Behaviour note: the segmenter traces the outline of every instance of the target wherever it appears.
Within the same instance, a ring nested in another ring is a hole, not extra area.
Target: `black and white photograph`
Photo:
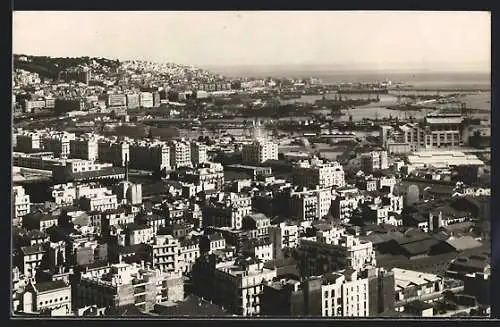
[[[491,111],[491,13],[486,11],[16,11],[12,12],[12,124],[10,313],[12,319],[147,319],[338,318],[447,319],[491,317]]]

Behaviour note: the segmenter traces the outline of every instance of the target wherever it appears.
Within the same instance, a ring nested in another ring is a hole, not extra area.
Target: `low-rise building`
[[[54,316],[72,316],[72,301],[71,286],[63,281],[58,280],[39,283],[30,282],[26,287],[22,296],[22,301],[17,311],[27,314],[34,314]]]
[[[394,273],[396,294],[395,305],[395,309],[400,312],[404,311],[406,305],[416,300],[423,301],[427,303],[431,303],[443,298],[444,285],[444,281],[442,277],[432,274],[398,268],[393,268],[392,271]]]

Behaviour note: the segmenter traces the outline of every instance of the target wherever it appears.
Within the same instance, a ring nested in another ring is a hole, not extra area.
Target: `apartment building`
[[[126,94],[126,104],[128,108],[133,109],[140,107],[140,98],[139,94]]]
[[[42,134],[38,132],[22,132],[21,134],[17,134],[16,141],[16,150],[25,153],[38,152],[42,151],[43,147],[42,138]]]
[[[403,311],[406,304],[410,303],[416,300],[424,301],[428,304],[443,298],[444,284],[444,279],[438,275],[416,271],[409,270],[398,268],[394,268],[391,270],[394,275],[395,283],[395,291],[396,295],[395,300],[395,309],[398,311]]]
[[[142,311],[147,312],[153,310],[155,304],[167,301],[181,301],[184,297],[184,283],[180,274],[160,272],[160,270],[136,264],[132,264],[118,263],[111,266],[109,272],[105,272],[98,275],[87,273],[82,274],[81,279],[76,288],[76,297],[75,301],[78,307],[82,307],[88,305],[97,305],[100,307],[118,308],[126,306],[133,305]]]
[[[251,213],[252,207],[252,201],[250,196],[244,194],[230,193],[220,193],[218,199],[202,209],[203,213],[203,226],[226,227],[237,229],[241,229],[243,225],[243,218]]]
[[[361,165],[361,170],[366,173],[372,173],[375,171],[388,169],[389,168],[387,151],[370,151],[372,152],[362,154],[360,159]]]
[[[136,142],[129,145],[130,160],[129,166],[134,169],[158,171],[164,169],[169,170],[171,166],[170,161],[170,147],[164,144],[160,143]]]
[[[265,283],[272,281],[276,276],[276,270],[265,268],[263,263],[250,257],[246,258],[242,257],[237,259],[224,262],[216,263],[216,255],[200,257],[196,262],[193,267],[192,273],[193,287],[197,295],[210,300],[217,304],[222,306],[231,313],[244,316],[256,316],[260,314],[260,299]]]
[[[282,250],[286,248],[296,248],[299,243],[299,227],[295,224],[283,222],[277,225],[271,225],[269,228],[269,234],[270,240],[273,245],[273,258],[282,258]]]
[[[347,221],[351,218],[353,213],[360,205],[364,201],[364,197],[356,190],[355,191],[342,193],[337,195],[332,201],[331,213],[334,218],[341,221]]]
[[[73,205],[75,201],[83,197],[95,197],[108,192],[108,189],[99,185],[95,183],[67,183],[63,184],[57,184],[51,187],[52,198],[54,202],[58,205]]]
[[[30,213],[31,204],[29,195],[25,193],[25,189],[21,186],[13,186],[12,197],[11,201],[12,207],[12,219],[18,219],[27,214]]]
[[[331,188],[321,188],[317,186],[313,189],[308,189],[308,188],[299,186],[292,190],[289,195],[288,203],[288,207],[290,215],[302,221],[309,220],[315,220],[322,219],[330,213],[333,197]]]
[[[256,140],[250,144],[244,144],[242,152],[243,164],[252,165],[259,165],[269,160],[278,160],[278,144],[265,140]]]
[[[207,152],[207,147],[205,144],[198,142],[191,142],[191,161],[193,165],[198,165],[204,163],[208,161]]]
[[[264,316],[305,316],[328,317],[365,317],[369,316],[370,312],[369,280],[354,270],[347,269],[309,278],[301,282],[292,278],[280,278],[264,286],[264,290],[261,299],[262,307],[261,314]]]
[[[198,239],[182,239],[179,244],[180,244],[177,259],[178,257],[177,267],[181,272],[186,273],[191,272],[192,268],[194,264],[201,254],[200,248],[200,244]]]
[[[242,255],[254,258],[263,262],[266,262],[274,259],[274,247],[272,242],[268,239],[256,239],[252,238],[245,241],[242,246],[240,250]]]
[[[148,250],[149,255],[154,268],[159,269],[163,272],[173,272],[179,270],[178,264],[179,258],[178,259],[180,245],[177,239],[170,235],[156,235],[153,239],[152,243],[146,245]]]
[[[43,145],[45,151],[53,152],[56,157],[65,158],[69,158],[71,152],[70,149],[70,142],[76,140],[76,136],[72,133],[62,132],[46,135],[43,138]]]
[[[111,141],[103,141],[98,142],[98,157],[100,162],[111,163],[115,166],[124,166],[130,157],[130,147],[128,142],[120,141],[115,142]]]
[[[70,158],[81,159],[92,161],[96,161],[98,158],[98,138],[92,135],[86,138],[81,138],[75,139],[70,141]]]
[[[187,167],[192,166],[191,161],[191,146],[188,142],[181,140],[174,140],[169,143],[170,149],[170,164],[172,168]]]
[[[372,242],[361,240],[353,235],[349,235],[344,228],[338,227],[332,227],[327,229],[318,230],[315,237],[305,237],[300,239],[298,249],[300,261],[300,270],[304,275],[309,276],[320,275],[324,273],[350,268],[357,270],[364,269],[367,265],[376,265],[375,253]]]
[[[343,168],[341,164],[337,162],[324,162],[318,158],[314,158],[309,161],[301,161],[293,168],[293,183],[297,185],[311,188],[315,188],[318,186],[321,188],[326,188],[334,186],[339,187],[345,186],[345,176]]]
[[[97,163],[93,161],[78,159],[69,159],[65,160],[59,160],[51,165],[52,174],[53,180],[57,183],[66,183],[68,182],[101,179],[121,179],[125,177],[125,169],[116,167],[114,169],[112,163]],[[50,164],[51,160],[47,163]]]
[[[142,92],[139,94],[139,98],[140,106],[144,108],[151,108],[154,106],[153,99],[153,94],[149,92]]]
[[[107,96],[106,103],[108,107],[119,107],[126,106],[126,98],[125,94],[118,94],[114,93],[116,94],[108,94]]]
[[[106,189],[104,192],[88,196],[89,197],[83,197],[78,200],[78,204],[82,210],[91,211],[103,211],[111,209],[117,209],[118,203],[117,195],[112,193],[111,191]]]

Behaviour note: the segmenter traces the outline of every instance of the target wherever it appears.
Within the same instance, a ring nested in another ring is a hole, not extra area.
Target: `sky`
[[[490,14],[486,12],[304,12],[250,11],[202,12],[44,12],[31,11],[27,12],[13,12],[13,53],[20,54],[72,57],[85,56],[125,60],[145,60],[195,65],[201,67],[236,66],[326,66],[342,69],[460,71],[490,72],[491,39]]]

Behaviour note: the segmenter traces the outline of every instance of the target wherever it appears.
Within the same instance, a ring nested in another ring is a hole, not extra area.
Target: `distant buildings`
[[[437,115],[428,115],[422,124],[413,123],[413,124],[408,123],[394,128],[389,126],[383,126],[381,129],[381,141],[383,146],[387,149],[389,153],[406,153],[430,149],[456,148],[464,144],[461,137],[461,133],[463,118],[460,114],[439,114]]]
[[[139,102],[141,107],[146,108],[152,108],[154,105],[153,98],[153,94],[149,92],[141,92],[139,95]]]
[[[87,67],[75,67],[73,68],[67,69],[59,73],[59,79],[67,82],[74,81],[83,83],[88,84],[91,79],[92,75],[91,70]]]

